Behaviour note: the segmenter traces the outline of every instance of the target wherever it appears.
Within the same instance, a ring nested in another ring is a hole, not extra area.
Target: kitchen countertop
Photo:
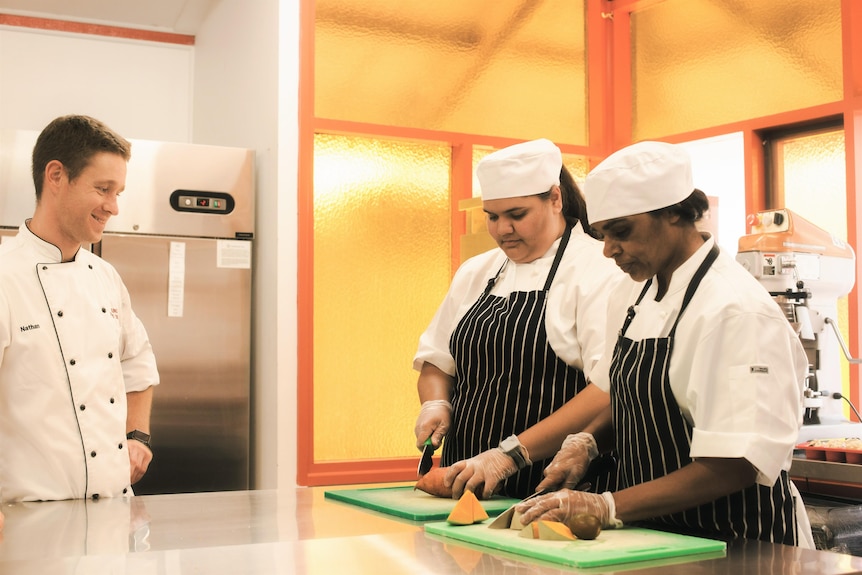
[[[2,506],[7,519],[0,544],[0,572],[4,575],[93,574],[164,575],[239,575],[363,573],[445,574],[492,573],[547,575],[580,571],[453,541],[425,533],[420,522],[406,520],[324,498],[325,487],[273,490],[138,496],[134,498],[27,503]],[[745,574],[785,573],[826,575],[862,572],[862,557],[748,541],[729,545],[726,556],[695,561],[675,559],[610,566],[606,572],[640,574]],[[583,572],[596,574],[604,571],[593,568]]]

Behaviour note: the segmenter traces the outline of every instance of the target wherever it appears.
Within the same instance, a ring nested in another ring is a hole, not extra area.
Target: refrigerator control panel
[[[182,212],[187,212],[217,214],[228,214],[232,212],[235,206],[235,202],[233,198],[230,194],[219,192],[211,192],[187,190],[175,190],[170,197],[170,202],[173,209]]]

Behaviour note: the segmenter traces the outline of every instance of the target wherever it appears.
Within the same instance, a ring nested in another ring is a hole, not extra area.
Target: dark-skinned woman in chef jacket
[[[421,339],[412,365],[420,373],[417,386],[422,406],[414,428],[418,448],[430,437],[435,448],[443,442],[442,467],[464,460],[488,477],[488,496],[500,485],[506,495],[521,498],[533,492],[551,459],[534,461],[515,435],[541,420],[584,389],[591,370],[604,348],[604,315],[608,287],[624,276],[601,254],[601,243],[586,233],[587,222],[582,195],[563,164],[560,149],[546,138],[517,144],[491,153],[480,161],[476,170],[489,232],[500,247],[466,260],[457,271],[445,298]],[[600,392],[584,399],[583,424],[607,405],[607,397]],[[447,480],[458,498],[464,489],[464,481],[456,482],[454,472]]]
[[[590,375],[593,386],[610,392],[610,406],[582,431],[569,437],[549,467],[543,487],[574,486],[590,458],[604,449],[615,448],[619,459],[617,491],[596,494],[564,489],[521,503],[522,524],[540,518],[564,521],[583,511],[598,516],[606,528],[632,523],[665,530],[727,540],[748,538],[813,548],[812,533],[802,501],[788,474],[802,416],[802,393],[809,362],[794,330],[766,290],[731,255],[720,252],[713,237],[698,230],[695,224],[709,207],[707,197],[692,185],[690,161],[683,147],[659,142],[640,142],[612,154],[587,175],[584,192],[594,229],[603,237],[604,251],[631,279],[620,283],[609,298],[606,351]],[[538,437],[537,429],[553,423],[554,415],[529,432]],[[559,414],[579,404],[577,397]]]

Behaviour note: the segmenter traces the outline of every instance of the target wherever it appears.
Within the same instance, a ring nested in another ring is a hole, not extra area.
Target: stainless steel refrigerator
[[[101,243],[90,248],[116,267],[129,290],[133,308],[148,331],[157,360],[161,381],[154,393],[151,428],[154,457],[146,477],[133,487],[138,494],[236,490],[249,488],[251,353],[252,250],[254,234],[254,152],[246,149],[133,140],[125,190],[119,201],[120,214],[110,219]],[[0,134],[0,225],[13,229],[32,213],[33,185],[29,175],[29,155],[37,134]],[[10,189],[28,198],[1,199]]]

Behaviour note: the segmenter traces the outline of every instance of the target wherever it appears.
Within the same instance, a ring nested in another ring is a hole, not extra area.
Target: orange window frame
[[[480,135],[442,132],[329,120],[314,116],[314,0],[302,0],[300,7],[300,48],[298,216],[298,300],[297,483],[301,485],[323,485],[414,480],[416,459],[404,458],[320,463],[314,461],[313,286],[313,175],[314,133],[319,132],[362,134],[388,138],[446,141],[452,146],[452,271],[458,266],[460,249],[458,239],[465,229],[464,216],[458,211],[458,201],[470,197],[472,182],[472,145],[507,146],[515,141]],[[862,173],[857,173],[856,164],[862,165],[862,4],[856,0],[842,0],[842,50],[844,61],[845,93],[841,101],[684,133],[666,135],[665,141],[683,142],[735,132],[743,132],[745,145],[746,211],[752,213],[765,208],[765,173],[760,131],[805,123],[841,114],[844,119],[847,165],[848,241],[859,254],[862,225],[862,206],[856,194],[862,189]],[[630,14],[663,0],[587,0],[586,7],[589,108],[589,144],[585,146],[561,146],[564,152],[587,156],[592,166],[614,150],[631,143],[632,102]],[[860,311],[858,294],[862,273],[857,265],[856,285],[849,295],[850,331],[850,349],[854,356],[860,356]],[[851,369],[851,402],[860,405],[860,381],[858,369]]]

